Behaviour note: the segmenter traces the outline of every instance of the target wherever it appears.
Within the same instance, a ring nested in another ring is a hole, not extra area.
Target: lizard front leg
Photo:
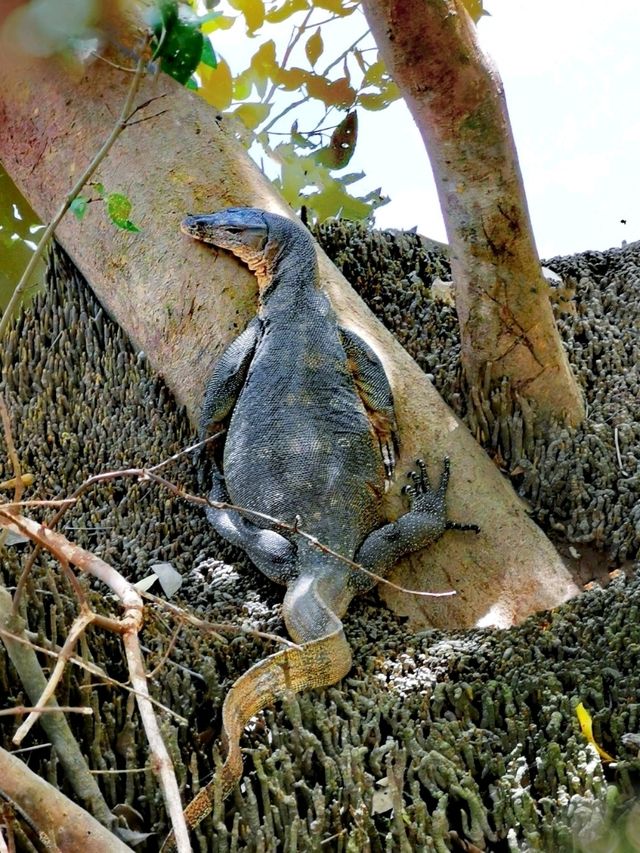
[[[418,469],[409,475],[413,481],[413,485],[406,486],[403,490],[410,500],[410,510],[395,521],[373,531],[364,541],[356,553],[353,560],[376,574],[385,577],[400,558],[436,542],[446,530],[452,529],[479,532],[479,528],[474,524],[464,525],[446,519],[446,492],[449,480],[450,467],[449,459],[445,457],[443,470],[438,487],[434,490],[430,486],[423,460],[417,460]],[[362,573],[354,572],[350,579],[350,584],[355,592],[361,593],[375,585],[375,581]]]
[[[261,321],[256,317],[247,327],[243,333],[230,344],[216,363],[206,389],[199,425],[199,439],[204,439],[218,427],[222,425],[230,415],[245,383],[261,332]],[[276,582],[286,584],[295,576],[296,556],[295,546],[284,537],[272,530],[264,529],[234,510],[210,506],[206,510],[208,520],[217,532],[228,541],[244,550],[252,561],[263,573]],[[193,456],[201,486],[210,475],[212,483],[208,499],[213,503],[230,503],[223,476],[212,455],[207,455],[205,447],[200,447]]]

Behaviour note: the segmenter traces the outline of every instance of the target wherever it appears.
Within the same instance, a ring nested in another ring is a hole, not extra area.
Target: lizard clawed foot
[[[407,478],[413,482],[403,487],[402,493],[409,496],[411,509],[420,512],[432,512],[444,514],[444,502],[449,476],[449,459],[445,456],[443,473],[438,488],[433,490],[430,485],[425,464],[422,459],[416,459],[417,470],[408,471]]]
[[[457,522],[446,520],[446,509],[445,502],[450,473],[450,461],[448,457],[444,457],[443,464],[443,469],[438,486],[435,490],[430,485],[424,461],[420,459],[416,460],[417,470],[408,471],[407,477],[413,482],[403,487],[402,492],[410,498],[410,509],[413,511],[430,513],[441,518],[442,530],[451,530],[480,532],[480,528],[474,524],[462,524]]]
[[[447,521],[445,529],[448,530],[467,531],[474,532],[477,534],[481,532],[481,528],[475,524],[464,524],[452,521]]]

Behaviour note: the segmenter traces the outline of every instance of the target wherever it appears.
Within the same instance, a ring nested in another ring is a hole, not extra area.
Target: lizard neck
[[[286,246],[280,246],[273,260],[269,276],[260,293],[260,302],[263,310],[276,311],[286,308],[290,310],[292,305],[302,305],[318,293],[319,277],[316,252],[309,236],[296,234],[293,238],[286,241]]]

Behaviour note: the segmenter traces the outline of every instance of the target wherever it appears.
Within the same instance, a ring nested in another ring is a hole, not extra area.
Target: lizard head
[[[257,277],[261,298],[266,295],[270,285],[277,280],[277,273],[287,269],[289,273],[302,279],[309,278],[313,280],[317,277],[316,258],[312,237],[305,227],[288,218],[255,208],[228,208],[209,214],[188,215],[181,223],[181,230],[191,237],[231,252],[248,265]]]
[[[274,254],[269,238],[269,221],[270,215],[261,210],[253,208],[229,208],[210,214],[188,215],[181,223],[182,232],[194,238],[231,252],[246,264],[256,275],[261,290],[265,289],[272,279]]]

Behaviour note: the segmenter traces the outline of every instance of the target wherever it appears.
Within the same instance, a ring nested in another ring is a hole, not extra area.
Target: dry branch
[[[143,623],[143,602],[137,590],[116,570],[98,557],[73,544],[62,535],[45,527],[34,520],[6,512],[0,504],[0,525],[12,531],[26,535],[49,551],[57,558],[69,562],[106,584],[119,598],[125,612],[121,620],[123,642],[140,715],[151,750],[153,772],[158,776],[171,824],[176,837],[178,850],[185,853],[191,849],[183,816],[180,795],[171,760],[161,735],[149,695],[143,660],[139,645],[138,635]]]

